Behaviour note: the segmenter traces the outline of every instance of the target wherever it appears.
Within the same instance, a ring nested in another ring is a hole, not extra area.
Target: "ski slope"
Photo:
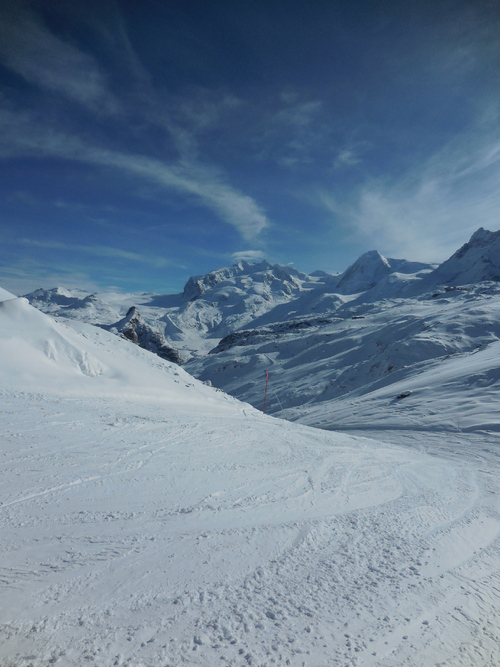
[[[500,527],[498,431],[484,421],[480,430],[417,428],[401,419],[389,429],[379,428],[363,414],[349,417],[348,428],[365,436],[325,431],[276,419],[196,381],[183,370],[107,332],[83,323],[69,326],[35,310],[22,298],[0,302],[0,403],[2,443],[0,465],[0,664],[4,667],[96,665],[164,666],[169,665],[368,665],[382,667],[434,665],[497,665],[500,661]],[[380,400],[381,423],[389,424],[394,407]],[[486,400],[487,388],[475,396]],[[439,411],[438,392],[433,407]]]

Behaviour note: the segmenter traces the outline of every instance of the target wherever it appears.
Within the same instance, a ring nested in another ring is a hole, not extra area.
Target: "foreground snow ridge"
[[[498,665],[500,531],[497,432],[431,431],[396,429],[363,438],[323,431],[269,417],[197,381],[177,367],[103,330],[84,324],[71,328],[35,310],[21,298],[0,302],[0,405],[2,429],[1,467],[0,664],[6,667],[58,665],[275,665],[411,665]]]

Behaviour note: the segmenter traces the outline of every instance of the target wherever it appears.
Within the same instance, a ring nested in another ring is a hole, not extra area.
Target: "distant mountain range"
[[[294,419],[303,417],[317,405],[348,400],[394,385],[394,393],[401,393],[423,371],[452,355],[468,355],[500,338],[500,233],[480,229],[456,252],[439,266],[384,257],[376,251],[366,252],[343,273],[335,276],[318,270],[310,275],[277,264],[243,262],[189,279],[180,295],[163,295],[149,293],[105,296],[61,288],[37,291],[25,295],[32,305],[51,315],[93,323],[115,333],[175,363],[182,364],[188,372],[241,399],[261,407],[264,373],[271,373],[269,411]]]

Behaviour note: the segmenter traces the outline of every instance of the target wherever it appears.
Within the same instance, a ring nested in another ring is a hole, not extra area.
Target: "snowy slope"
[[[495,434],[482,433],[477,443],[455,437],[453,458],[440,441],[421,440],[429,452],[319,430],[270,418],[190,378],[182,370],[109,333],[86,324],[70,327],[37,311],[20,298],[0,303],[0,407],[2,430],[0,477],[0,663],[3,667],[107,665],[307,665],[357,664],[388,667],[445,664],[462,666],[498,664],[498,590],[499,562],[498,452]]]
[[[81,320],[96,324],[113,325],[133,307],[137,307],[146,325],[160,333],[173,348],[185,351],[187,358],[192,352],[204,354],[214,346],[214,341],[243,326],[281,304],[289,303],[309,288],[327,284],[334,277],[316,278],[299,272],[292,268],[269,264],[265,261],[255,264],[244,262],[200,276],[190,277],[182,293],[177,295],[161,295],[148,293],[132,294],[103,294],[102,298],[75,290],[68,291],[63,288],[55,288],[51,290],[38,290],[26,296],[30,303],[44,312],[62,317]]]
[[[370,390],[331,401],[326,401],[295,411],[300,422],[331,429],[356,430],[366,429],[370,431],[383,430],[409,430],[460,432],[473,433],[479,431],[500,432],[500,340],[489,345],[481,346],[470,352],[450,355],[445,358],[430,362],[418,369],[413,369],[401,379],[388,385],[381,385]],[[293,418],[294,410],[285,413],[289,418]]]
[[[2,288],[0,288],[0,302],[3,301],[18,298],[13,295],[13,294]]]
[[[204,402],[232,400],[227,396],[217,394],[197,381],[177,366],[164,362],[157,357],[112,334],[85,323],[74,323],[72,327],[63,322],[59,322],[35,309],[23,297],[0,302],[0,341],[2,360],[0,367],[0,384],[15,390],[70,395],[140,397],[150,400],[163,400],[167,397],[173,403],[185,400],[185,387],[189,388],[189,402],[193,401],[196,395],[202,396]]]
[[[437,363],[451,354],[470,354],[479,345],[488,345],[499,338],[498,315],[499,294],[497,281],[486,281],[496,276],[495,266],[500,266],[500,233],[479,229],[461,249],[434,271],[430,265],[384,257],[376,251],[365,253],[339,277],[319,272],[309,276],[290,268],[266,263],[250,264],[245,262],[189,279],[181,295],[112,295],[106,307],[97,308],[94,296],[60,290],[34,292],[29,299],[44,311],[75,317],[82,313],[104,314],[118,311],[125,317],[102,326],[123,335],[171,360],[187,360],[186,371],[257,407],[262,407],[265,372],[271,375],[269,411],[274,414],[299,416],[310,412],[310,405],[369,393],[424,371],[428,363]],[[138,306],[131,305],[127,316],[123,308],[133,299]],[[92,296],[94,309],[84,306]]]
[[[471,237],[469,241],[427,277],[433,283],[453,285],[464,285],[486,281],[500,281],[500,231],[491,232],[480,227]]]
[[[69,290],[60,287],[49,290],[39,289],[25,296],[32,305],[46,313],[87,322],[107,324],[117,320],[119,316],[116,310],[95,295],[78,289]]]
[[[479,347],[495,343],[500,337],[500,287],[496,284],[484,284],[468,289],[427,293],[417,298],[396,299],[370,303],[347,302],[328,317],[307,317],[234,334],[222,340],[207,357],[188,363],[185,368],[194,375],[258,407],[262,407],[265,372],[269,373],[269,412],[285,416],[292,414],[281,410],[292,408],[294,417],[314,403],[326,402],[332,405],[339,399],[362,396],[384,387],[394,396],[401,391],[395,385],[422,372],[431,364],[440,364],[451,355],[466,357],[476,352]]]

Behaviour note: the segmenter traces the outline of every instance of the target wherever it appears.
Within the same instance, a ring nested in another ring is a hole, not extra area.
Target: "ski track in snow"
[[[223,413],[201,407],[194,410],[107,398],[78,400],[4,391],[1,396],[0,615],[0,664],[4,667],[67,665],[274,665],[464,666],[500,664],[500,522],[497,434],[377,431],[375,440],[316,430],[263,416],[242,406]]]

